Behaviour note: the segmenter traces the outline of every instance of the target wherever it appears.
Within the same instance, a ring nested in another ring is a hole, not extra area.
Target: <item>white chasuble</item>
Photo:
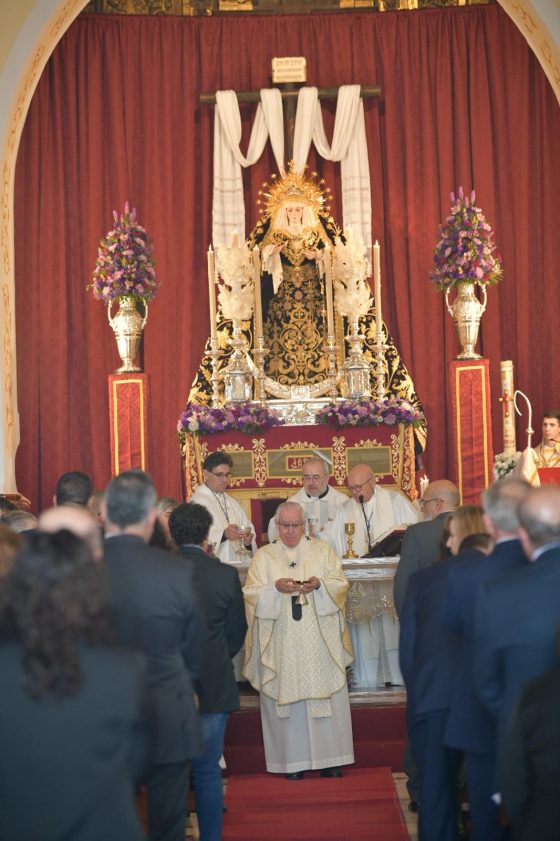
[[[209,541],[214,547],[214,553],[223,563],[236,564],[240,563],[240,559],[237,553],[238,548],[233,541],[222,539],[225,530],[229,524],[236,524],[242,526],[250,526],[253,531],[253,539],[252,544],[253,552],[256,548],[255,538],[255,531],[250,521],[237,501],[231,496],[226,493],[214,493],[203,483],[197,487],[189,501],[199,504],[206,508],[212,516],[213,521],[209,534]]]
[[[348,583],[339,560],[327,543],[304,537],[293,551],[278,541],[257,551],[250,565],[244,591],[249,628],[247,637],[244,675],[260,693],[261,718],[267,770],[274,773],[326,768],[354,763],[350,707],[347,687],[346,668],[352,661],[351,645],[344,617],[344,606]],[[280,578],[308,579],[312,576],[319,577],[321,587],[307,595],[308,604],[301,606],[301,620],[296,620],[292,612],[292,596],[276,591],[275,582]]]

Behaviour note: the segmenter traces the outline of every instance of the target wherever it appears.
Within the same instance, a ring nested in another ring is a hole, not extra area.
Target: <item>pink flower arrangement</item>
[[[503,272],[499,255],[495,254],[496,248],[493,241],[493,233],[480,208],[475,206],[475,192],[472,190],[470,197],[465,196],[461,186],[457,198],[451,192],[451,211],[445,222],[439,229],[440,240],[435,248],[433,268],[429,277],[439,290],[451,289],[461,282],[466,282],[490,285],[502,280]]]
[[[408,423],[415,427],[421,426],[425,420],[423,414],[409,401],[395,396],[391,396],[383,400],[371,401],[366,400],[356,401],[342,400],[330,403],[315,414],[316,423],[342,428],[347,426],[368,427],[382,425],[395,425],[401,423]]]
[[[226,404],[222,407],[214,407],[192,403],[187,404],[178,421],[177,430],[181,440],[188,433],[206,435],[235,429],[249,435],[276,426],[281,425],[285,422],[276,411],[258,403],[246,402]]]
[[[146,302],[155,297],[159,285],[157,281],[152,254],[152,242],[148,237],[145,230],[136,220],[136,208],[131,209],[126,201],[123,215],[113,211],[115,225],[100,242],[92,283],[87,286],[93,290],[93,297],[108,304],[114,299],[123,296],[131,296]]]

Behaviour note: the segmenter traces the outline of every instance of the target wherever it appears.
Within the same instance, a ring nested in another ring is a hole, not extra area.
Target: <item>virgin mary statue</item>
[[[327,394],[329,389],[327,352],[326,303],[323,258],[325,246],[335,246],[337,238],[343,239],[340,229],[330,214],[330,192],[314,173],[309,177],[294,171],[292,163],[284,177],[273,176],[258,194],[261,215],[249,237],[249,247],[258,245],[261,253],[264,344],[268,351],[265,361],[266,389],[273,397],[288,397],[293,386],[309,386],[313,397]],[[385,353],[385,375],[386,393],[407,399],[422,411],[412,380],[384,324],[383,335],[387,347]],[[211,361],[207,342],[204,356],[189,395],[189,401],[203,405],[211,400]],[[375,393],[375,365],[374,348],[376,333],[374,317],[372,311],[360,320],[364,341],[364,355],[372,368],[372,393]],[[231,321],[223,320],[218,324],[218,347],[222,350],[221,367],[226,366],[230,352]],[[344,337],[347,331],[346,320],[337,315],[335,321],[335,335],[339,369],[344,361]],[[243,324],[245,336],[251,349],[253,345],[252,324],[247,322]],[[425,433],[422,429],[414,431],[422,448],[425,442]]]

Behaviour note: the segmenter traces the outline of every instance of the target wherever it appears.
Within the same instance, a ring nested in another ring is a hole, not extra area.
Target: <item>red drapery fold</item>
[[[430,428],[425,466],[431,477],[446,475],[446,364],[458,348],[454,325],[428,279],[438,226],[449,210],[449,192],[459,186],[477,191],[477,200],[492,225],[505,268],[505,282],[489,292],[489,307],[483,318],[479,350],[491,360],[493,395],[499,395],[499,359],[514,359],[516,383],[532,396],[536,413],[553,400],[548,360],[558,358],[560,341],[556,323],[560,295],[554,249],[560,206],[560,113],[550,85],[519,31],[498,6],[401,13],[228,18],[189,18],[80,16],[68,31],[48,63],[31,104],[20,147],[16,177],[16,293],[19,406],[22,438],[17,460],[18,488],[39,508],[49,503],[57,476],[66,469],[86,469],[101,488],[111,475],[106,377],[119,362],[103,306],[84,290],[94,265],[99,238],[111,227],[111,212],[129,200],[154,241],[162,290],[151,306],[141,360],[151,382],[148,428],[149,466],[161,494],[181,495],[181,465],[175,428],[208,333],[205,256],[211,231],[212,110],[198,103],[199,92],[228,88],[250,90],[270,85],[271,58],[276,55],[305,55],[310,85],[335,86],[345,83],[382,84],[383,100],[365,102],[372,185],[373,234],[382,244],[384,315],[425,407]],[[256,218],[256,190],[275,168],[269,149],[245,177],[248,221]],[[335,215],[341,219],[338,167],[311,156],[310,165],[319,169],[336,195]],[[494,404],[495,450],[501,440],[500,409]],[[248,137],[255,111],[243,107],[244,138]],[[332,133],[334,107],[330,104],[325,122]]]

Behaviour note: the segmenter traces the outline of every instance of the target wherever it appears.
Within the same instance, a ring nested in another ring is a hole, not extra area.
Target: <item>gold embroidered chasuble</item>
[[[313,717],[331,716],[330,697],[346,685],[346,668],[353,660],[351,644],[344,613],[345,598],[349,585],[338,557],[329,545],[321,541],[304,537],[295,549],[288,549],[279,541],[263,547],[257,551],[250,565],[244,591],[249,628],[246,640],[244,675],[257,690],[277,702],[277,714],[281,717],[289,717],[289,705],[304,700],[310,701]],[[297,622],[292,616],[292,596],[276,591],[275,582],[280,578],[308,579],[313,576],[320,578],[321,587],[307,595],[308,604],[302,606],[302,618]]]

